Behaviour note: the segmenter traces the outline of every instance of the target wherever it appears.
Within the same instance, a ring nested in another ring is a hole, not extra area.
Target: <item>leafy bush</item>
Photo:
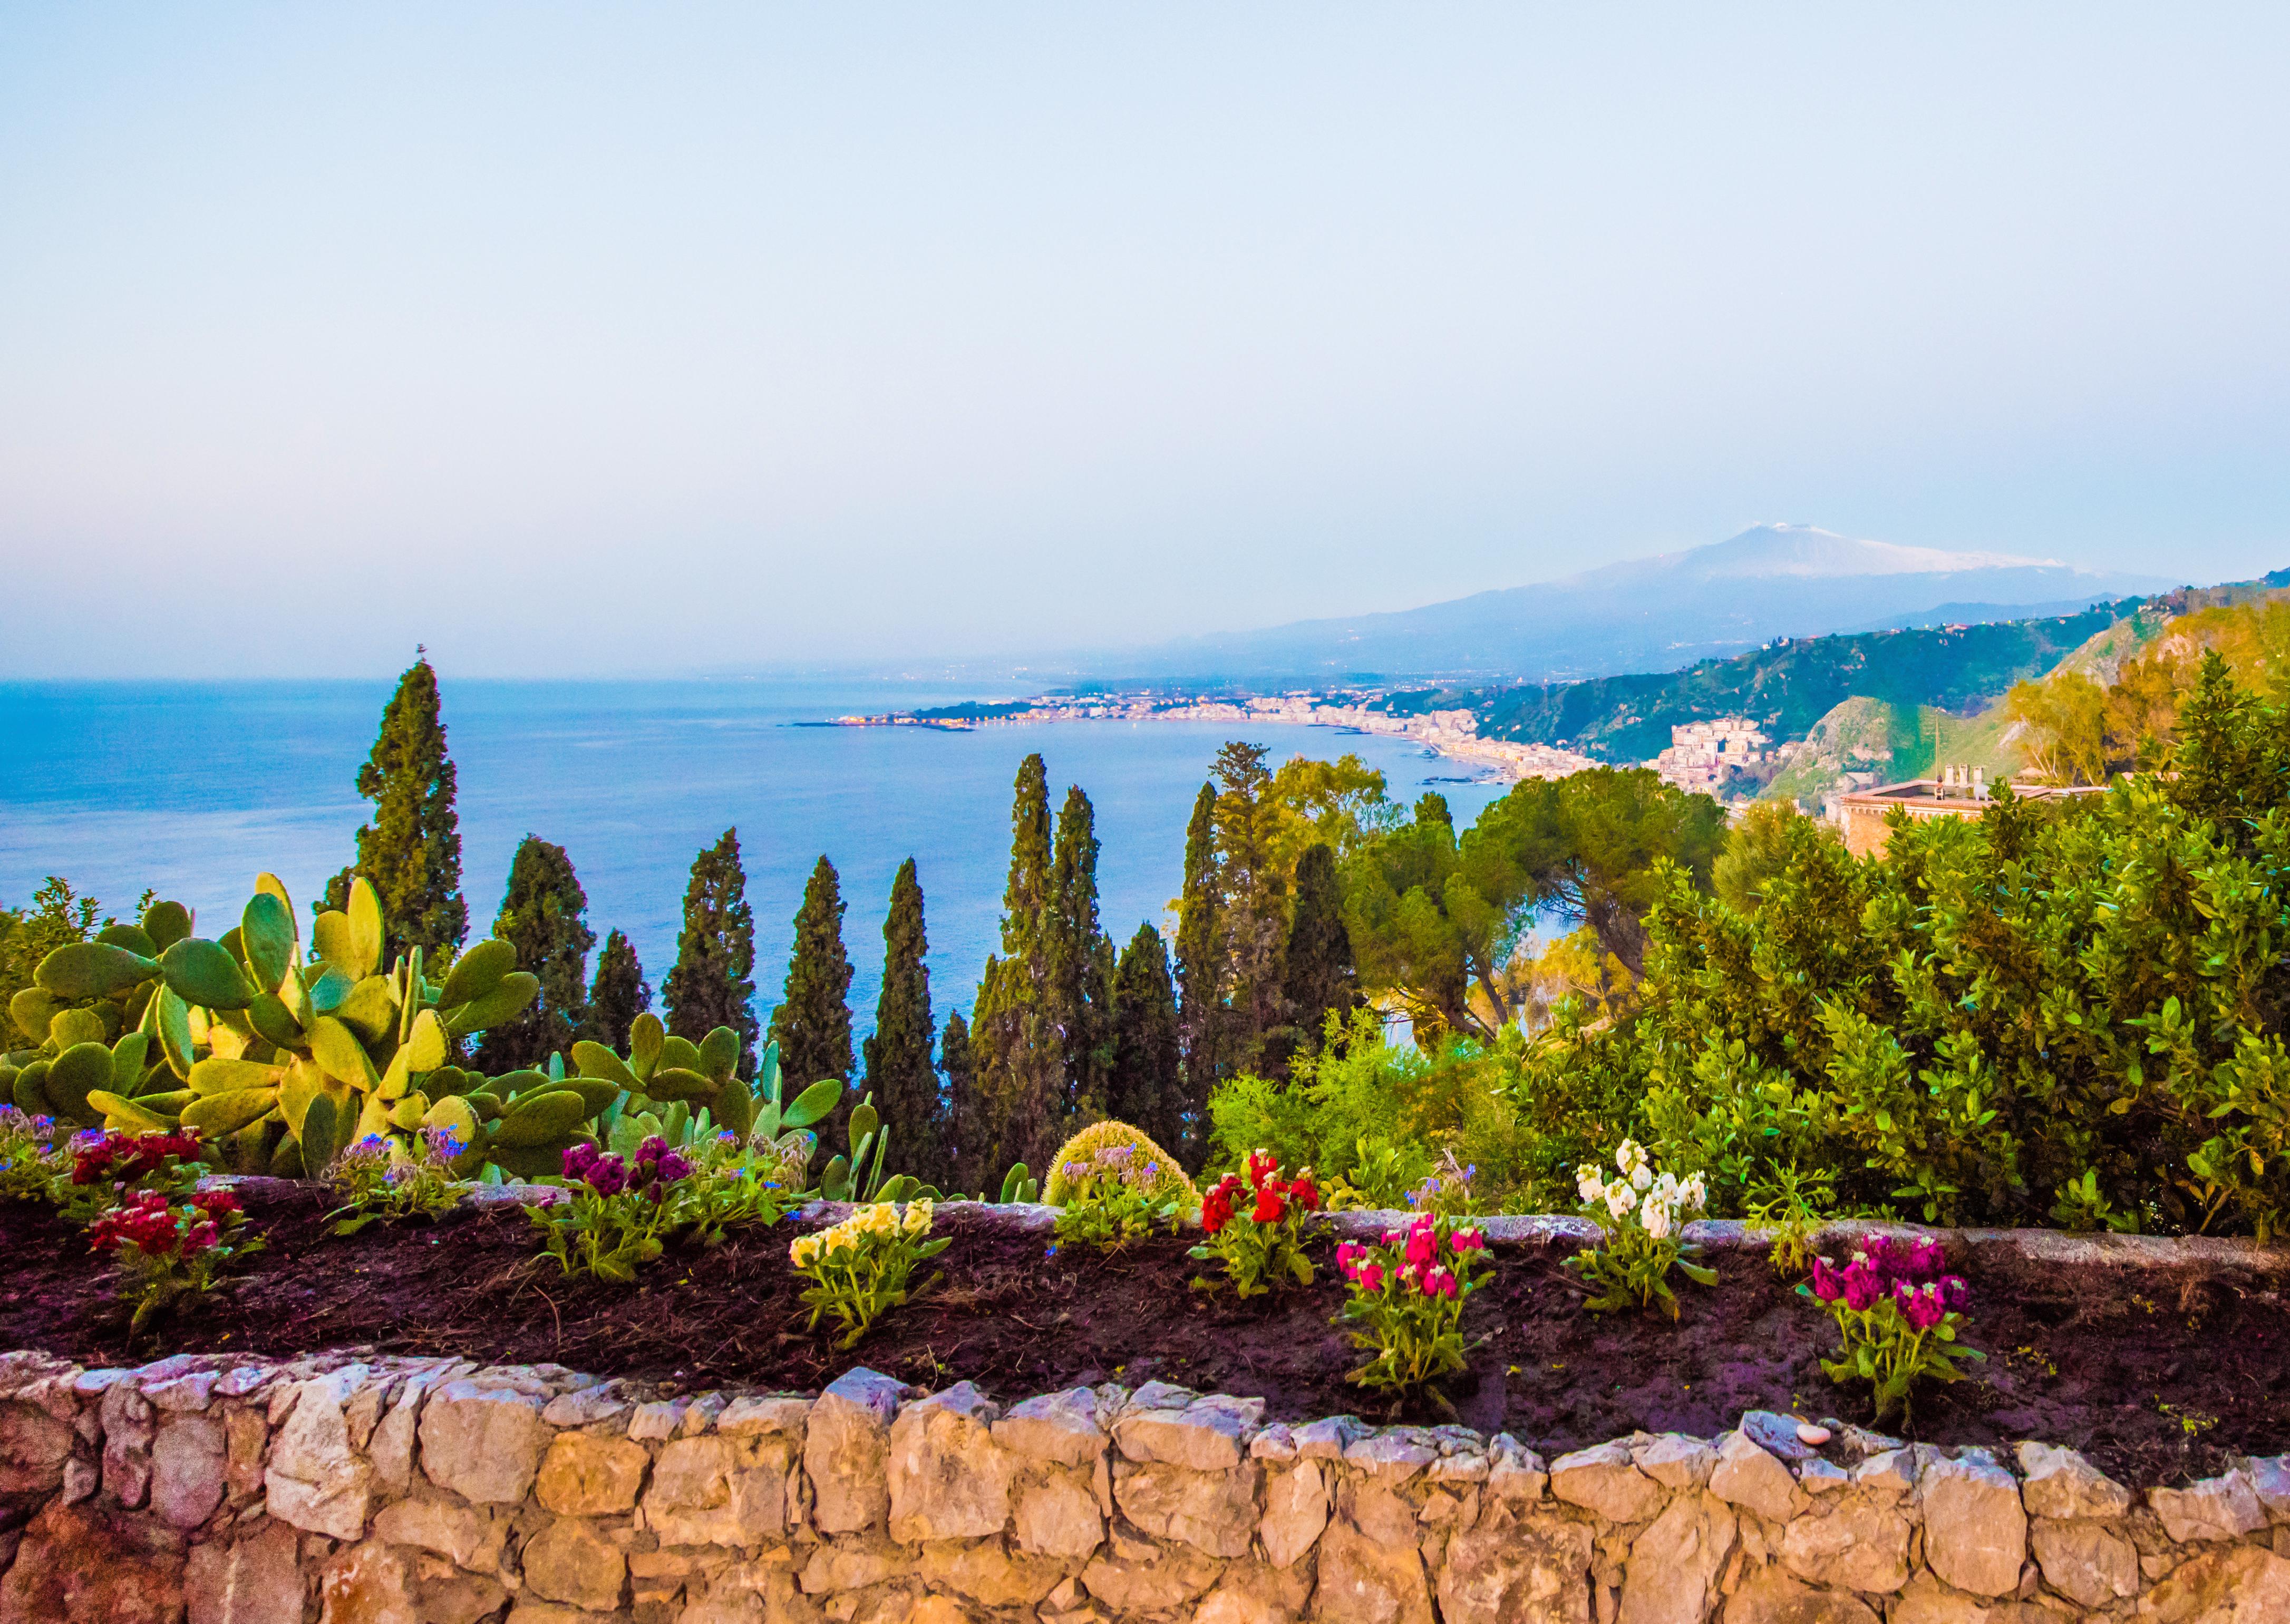
[[[910,1291],[908,1284],[916,1266],[946,1249],[947,1238],[930,1238],[933,1222],[933,1203],[917,1199],[901,1208],[890,1202],[869,1204],[825,1231],[797,1237],[789,1249],[794,1268],[812,1283],[801,1299],[812,1310],[806,1327],[815,1329],[822,1317],[831,1316],[844,1333],[836,1345],[846,1349],[859,1341],[884,1311],[904,1304],[932,1283]]]
[[[568,1276],[587,1273],[622,1283],[633,1282],[637,1266],[657,1258],[664,1248],[663,1235],[674,1232],[681,1221],[680,1204],[670,1199],[693,1170],[690,1162],[657,1136],[645,1140],[632,1158],[597,1153],[592,1146],[579,1144],[564,1153],[564,1182],[570,1194],[566,1201],[526,1209],[532,1222],[543,1231],[545,1251]]]
[[[1241,1175],[1229,1174],[1203,1197],[1201,1222],[1207,1242],[1190,1250],[1194,1259],[1221,1260],[1228,1281],[1241,1298],[1261,1295],[1286,1283],[1310,1284],[1315,1273],[1301,1244],[1304,1221],[1320,1208],[1322,1197],[1309,1167],[1285,1180],[1279,1161],[1261,1149],[1246,1157],[1245,1186]],[[1196,1289],[1214,1289],[1215,1283],[1205,1277],[1193,1281]]]
[[[1104,1123],[1082,1132],[1060,1150],[1052,1172],[1048,1204],[1060,1208],[1055,1222],[1057,1243],[1110,1251],[1149,1234],[1156,1222],[1173,1228],[1180,1212],[1198,1203],[1189,1179],[1149,1138],[1118,1123]]]
[[[140,1333],[155,1315],[214,1289],[224,1266],[264,1246],[261,1236],[237,1239],[244,1220],[237,1197],[225,1191],[177,1197],[155,1188],[132,1192],[118,1205],[97,1216],[88,1231],[94,1249],[115,1254],[123,1274],[123,1295],[135,1301],[129,1332]]]
[[[52,1196],[62,1214],[72,1221],[89,1225],[110,1210],[148,1193],[186,1197],[208,1170],[201,1164],[202,1144],[196,1132],[129,1133],[106,1130],[84,1132],[74,1136],[68,1148],[73,1162],[68,1175],[52,1185]]]
[[[1826,1259],[1816,1259],[1811,1284],[1798,1286],[1798,1292],[1827,1306],[1842,1336],[1842,1356],[1822,1364],[1831,1381],[1868,1380],[1873,1384],[1876,1420],[1880,1426],[1896,1416],[1907,1421],[1916,1382],[1927,1379],[1949,1383],[1964,1378],[1958,1359],[1984,1360],[1985,1355],[1959,1344],[1960,1308],[1968,1295],[1962,1277],[1943,1275],[1944,1258],[1939,1244],[1926,1238],[1904,1245],[1880,1236],[1870,1237],[1842,1270],[1833,1269]]]
[[[1364,1387],[1402,1391],[1413,1391],[1464,1368],[1469,1352],[1460,1328],[1465,1300],[1483,1283],[1474,1277],[1488,1260],[1484,1236],[1476,1228],[1459,1228],[1448,1218],[1424,1212],[1402,1230],[1385,1231],[1379,1246],[1345,1241],[1337,1250],[1337,1265],[1349,1289],[1339,1322],[1351,1325],[1351,1341],[1372,1356],[1347,1374],[1347,1380]]]
[[[2135,776],[2066,810],[2002,794],[1980,821],[1896,820],[1884,860],[1861,862],[1809,826],[1784,829],[1789,856],[1750,916],[1674,876],[1652,916],[1644,1004],[1627,1036],[1648,1077],[1647,1119],[1667,1161],[1705,1174],[1722,1211],[1770,1199],[1782,1166],[1832,1171],[1840,1208],[1952,1224],[2038,1225],[2049,1220],[2164,1232],[2281,1233],[2290,1214],[2290,709],[2238,690],[2214,657],[2182,710],[2168,773]]]
[[[67,1174],[70,1159],[58,1143],[60,1131],[52,1117],[29,1116],[12,1105],[0,1105],[0,1201],[16,1202],[51,1199],[53,1184]]]
[[[1179,1200],[1188,1206],[1197,1204],[1198,1194],[1177,1161],[1144,1132],[1119,1121],[1107,1120],[1092,1124],[1073,1135],[1054,1155],[1041,1199],[1053,1207],[1067,1205],[1076,1183],[1096,1180],[1105,1167],[1117,1165],[1126,1171],[1133,1183],[1141,1169],[1152,1169],[1145,1177],[1150,1194]],[[1109,1159],[1110,1150],[1122,1153]]]
[[[1688,1260],[1700,1248],[1683,1243],[1677,1235],[1689,1214],[1701,1211],[1706,1195],[1699,1174],[1681,1182],[1669,1171],[1656,1176],[1641,1146],[1626,1139],[1614,1156],[1619,1177],[1605,1180],[1597,1164],[1585,1163],[1578,1171],[1578,1191],[1584,1209],[1606,1229],[1607,1245],[1578,1252],[1568,1264],[1604,1291],[1585,1304],[1594,1311],[1609,1312],[1632,1306],[1646,1308],[1658,1297],[1673,1320],[1680,1310],[1667,1279],[1673,1267],[1701,1284],[1716,1284],[1716,1274]]]

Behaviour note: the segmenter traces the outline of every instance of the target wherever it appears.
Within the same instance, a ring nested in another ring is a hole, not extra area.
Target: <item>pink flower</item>
[[[1451,1238],[1450,1244],[1453,1251],[1459,1253],[1485,1250],[1485,1243],[1483,1233],[1476,1229],[1467,1228],[1456,1231]]]
[[[1884,1286],[1877,1270],[1867,1262],[1856,1260],[1842,1272],[1841,1282],[1847,1306],[1855,1311],[1867,1311],[1884,1293]]]
[[[1844,1289],[1838,1274],[1831,1267],[1827,1259],[1816,1257],[1814,1261],[1812,1282],[1812,1289],[1815,1297],[1824,1302],[1833,1302],[1844,1295]]]
[[[1458,1295],[1459,1285],[1456,1276],[1444,1266],[1431,1268],[1422,1281],[1421,1288],[1427,1295],[1453,1299]]]
[[[1405,1248],[1406,1261],[1412,1266],[1421,1267],[1429,1264],[1436,1255],[1437,1243],[1436,1231],[1432,1221],[1428,1216],[1411,1226],[1407,1234]]]
[[[1362,1266],[1357,1277],[1358,1284],[1363,1290],[1373,1292],[1381,1289],[1385,1278],[1384,1268],[1381,1263],[1370,1261]]]

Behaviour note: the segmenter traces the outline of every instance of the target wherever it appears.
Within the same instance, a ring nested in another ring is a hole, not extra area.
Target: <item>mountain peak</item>
[[[2063,567],[2060,561],[1982,551],[1958,551],[1850,538],[1818,526],[1768,523],[1752,527],[1726,540],[1673,556],[1680,567],[1700,580],[1789,577],[1822,578],[1938,574],[1976,570]]]

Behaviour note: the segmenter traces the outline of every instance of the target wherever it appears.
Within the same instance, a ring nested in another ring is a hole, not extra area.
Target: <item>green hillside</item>
[[[1916,708],[1928,706],[1960,717],[1978,713],[2018,681],[2039,675],[2154,600],[2126,599],[2067,616],[1955,628],[1920,628],[1794,640],[1671,673],[1626,676],[1563,684],[1428,690],[1391,697],[1385,705],[1400,715],[1466,707],[1478,713],[1481,736],[1567,746],[1615,763],[1644,761],[1669,745],[1673,724],[1735,715],[1749,716],[1781,740],[1802,739],[1840,705],[1857,697],[1906,711],[1912,737]]]

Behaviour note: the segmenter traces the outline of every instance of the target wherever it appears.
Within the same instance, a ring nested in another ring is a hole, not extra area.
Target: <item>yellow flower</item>
[[[918,1200],[908,1204],[903,1228],[907,1235],[927,1235],[933,1227],[933,1207],[929,1200]]]
[[[807,1267],[814,1260],[820,1249],[820,1238],[816,1234],[799,1237],[794,1241],[790,1248],[790,1254],[793,1263],[799,1268]]]

